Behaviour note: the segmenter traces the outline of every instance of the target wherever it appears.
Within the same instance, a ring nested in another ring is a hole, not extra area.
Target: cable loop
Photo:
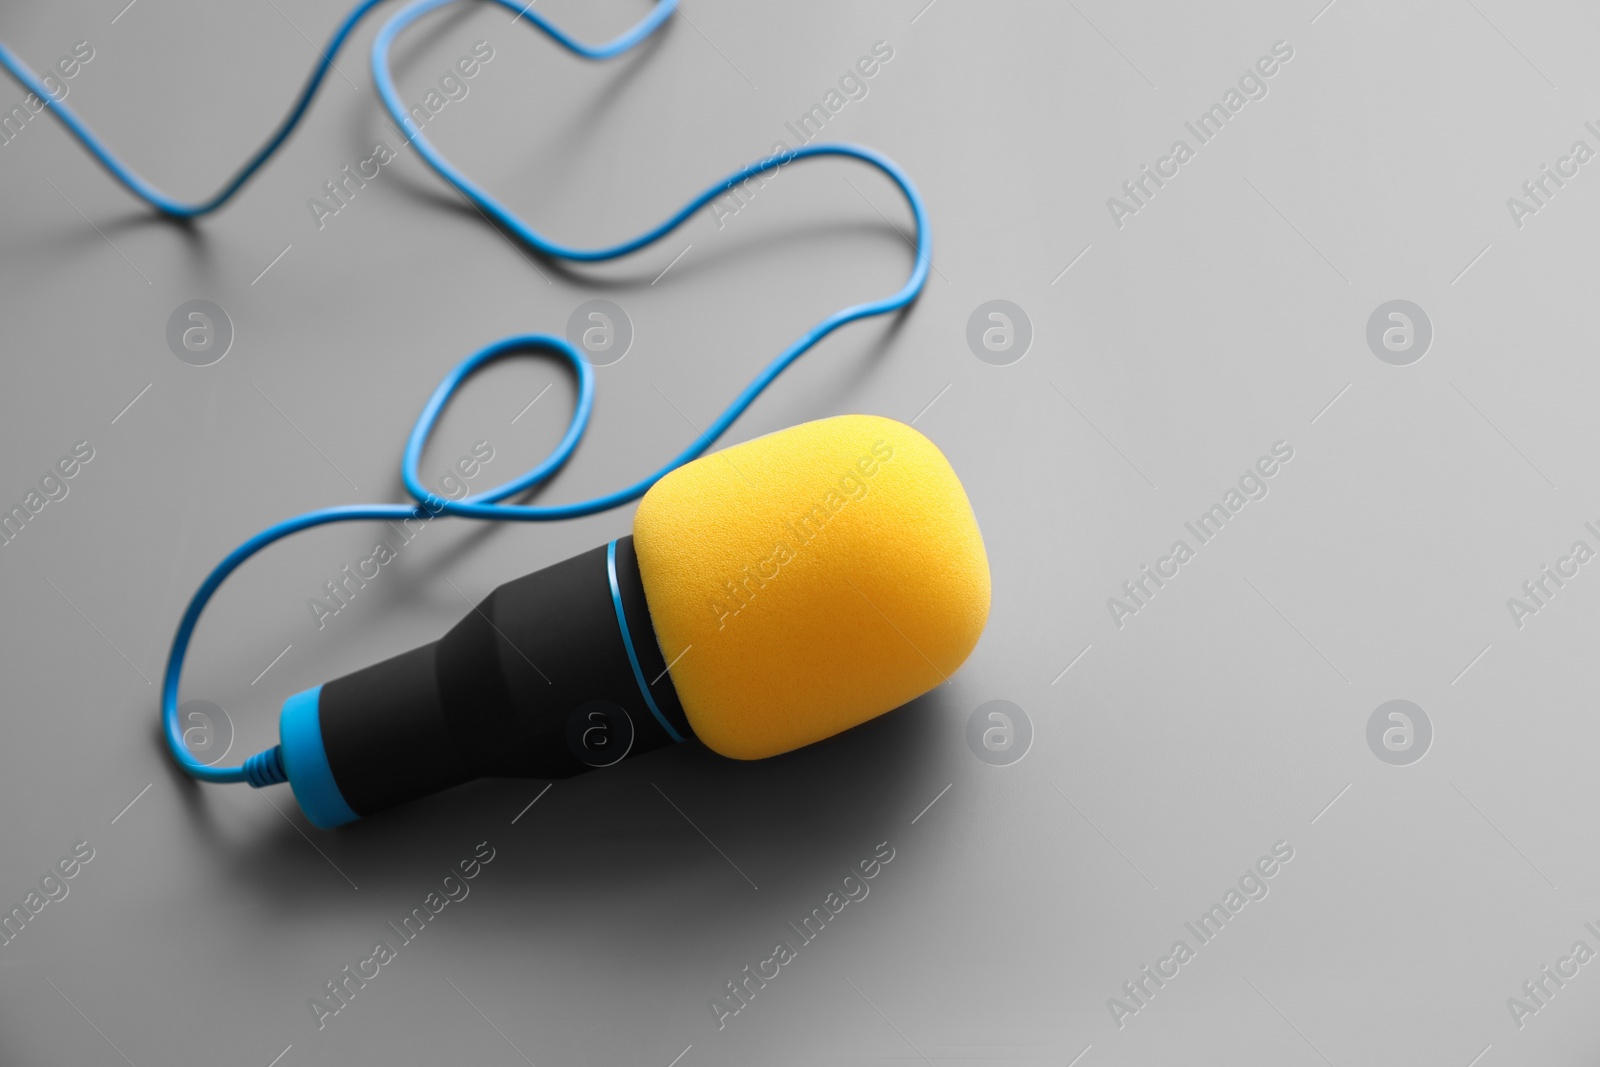
[[[870,149],[846,144],[808,144],[755,161],[705,188],[665,221],[632,239],[593,250],[566,245],[542,235],[449,162],[425,137],[405,109],[391,74],[389,55],[396,38],[419,18],[457,0],[413,0],[383,23],[371,46],[372,71],[381,103],[431,169],[470,200],[486,217],[538,253],[573,262],[599,262],[617,259],[657,243],[738,182],[805,159],[836,157],[864,162],[891,179],[913,214],[916,260],[908,280],[891,296],[844,308],[824,318],[785,348],[732,400],[707,430],[658,470],[612,493],[565,505],[521,505],[500,503],[544,482],[567,462],[588,426],[594,398],[594,371],[567,339],[546,334],[513,335],[483,347],[450,369],[428,400],[408,436],[401,466],[403,485],[418,504],[342,505],[304,513],[267,528],[238,546],[211,571],[193,595],[175,631],[159,694],[166,737],[174,759],[194,778],[215,783],[246,782],[258,788],[288,780],[276,745],[234,768],[202,765],[185,747],[178,712],[179,682],[192,635],[204,608],[225,579],[250,557],[290,534],[335,522],[404,520],[425,513],[494,521],[551,521],[594,514],[633,501],[673,469],[704,454],[783,370],[835,330],[859,319],[888,314],[910,305],[925,285],[930,261],[928,221],[923,200],[908,176],[888,158]],[[482,366],[512,353],[549,352],[562,358],[577,374],[578,396],[564,437],[546,458],[524,474],[491,489],[452,502],[425,488],[418,470],[428,438],[458,388]],[[68,105],[52,97],[38,76],[1,42],[0,63],[25,87],[34,93],[114,179],[158,212],[177,219],[199,218],[224,206],[280,148],[303,119],[337,55],[360,20],[383,0],[362,0],[342,20],[284,120],[243,166],[211,197],[190,204],[167,196],[121,161]],[[650,37],[675,10],[678,0],[660,0],[646,17],[614,40],[595,47],[576,40],[529,5],[510,0],[491,0],[527,21],[571,53],[598,61],[622,55]]]

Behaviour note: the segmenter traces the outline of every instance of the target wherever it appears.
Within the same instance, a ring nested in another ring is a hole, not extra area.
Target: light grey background
[[[496,56],[426,132],[465,169],[555,238],[595,245],[637,233],[718,175],[767,151],[878,40],[895,54],[825,133],[882,149],[909,170],[930,203],[936,272],[909,315],[851,326],[806,357],[737,424],[732,440],[843,411],[916,419],[963,476],[987,540],[995,587],[988,633],[951,685],[849,735],[764,764],[733,764],[692,746],[558,784],[486,781],[333,834],[306,827],[285,791],[195,786],[174,769],[158,736],[155,687],[181,606],[213,563],[262,526],[316,506],[399,498],[398,453],[414,414],[447,366],[496,336],[562,328],[575,306],[600,295],[626,308],[636,332],[627,358],[601,370],[591,433],[542,500],[573,500],[629,482],[684,445],[771,355],[830,310],[894,290],[910,267],[905,211],[881,178],[839,161],[793,167],[720,229],[707,212],[662,246],[619,265],[569,271],[523,255],[405,152],[319,231],[305,201],[391,133],[372,92],[365,25],[289,148],[225,212],[188,229],[153,220],[43,116],[0,150],[0,297],[7,385],[0,398],[0,501],[9,506],[80,439],[96,457],[0,556],[6,638],[0,651],[0,904],[10,908],[79,840],[96,856],[0,956],[0,1061],[21,1064],[642,1064],[982,1063],[1581,1064],[1597,1055],[1600,963],[1590,963],[1519,1029],[1506,1002],[1600,923],[1595,704],[1600,581],[1589,564],[1519,630],[1505,602],[1600,520],[1593,302],[1600,180],[1590,163],[1519,229],[1505,203],[1600,119],[1599,13],[1572,0],[1209,4],[950,0],[766,5],[690,0],[655,43],[607,66],[576,61],[500,9],[468,3],[404,39],[398,77],[410,100],[480,39]],[[145,175],[176,196],[209,193],[259,141],[290,100],[339,12],[310,0],[223,6],[180,0],[69,0],[5,11],[0,36],[38,68],[85,39],[96,49],[68,98]],[[230,581],[201,624],[183,694],[224,706],[238,732],[230,762],[269,744],[287,695],[436,636],[493,585],[629,530],[626,510],[550,527],[439,525],[319,632],[305,601],[374,540],[367,527],[325,528],[273,548]],[[465,391],[428,456],[430,477],[485,438],[495,481],[531,465],[560,437],[573,392],[549,361],[499,366]],[[1268,88],[1119,230],[1105,204],[1279,40],[1295,50]],[[485,839],[497,853],[472,888],[320,1031],[308,1003]],[[1295,457],[1140,613],[1117,628],[1105,603],[1280,440]],[[708,1003],[884,840],[896,857],[822,936],[720,1031]],[[1119,1029],[1107,1005],[1278,840],[1295,850],[1270,887]],[[167,316],[194,298],[225,307],[235,331],[227,358],[195,368],[167,350]],[[1425,308],[1435,337],[1421,362],[1391,367],[1366,347],[1367,316],[1394,298]],[[968,716],[991,699],[1023,707],[1035,734],[1026,760],[994,767],[968,749]],[[1426,758],[1394,767],[1367,748],[1367,718],[1389,699],[1415,701],[1434,727]],[[1025,359],[993,367],[967,348],[968,315],[996,298],[1024,308],[1034,333]],[[539,10],[591,41],[645,12],[643,0],[541,0]]]

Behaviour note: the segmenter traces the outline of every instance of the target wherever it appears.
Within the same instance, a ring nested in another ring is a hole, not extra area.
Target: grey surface
[[[1506,1002],[1600,924],[1594,655],[1600,584],[1590,563],[1519,629],[1506,603],[1600,519],[1592,316],[1600,180],[1589,164],[1519,229],[1505,202],[1600,116],[1593,52],[1600,15],[1580,3],[1278,4],[878,2],[772,6],[691,0],[654,45],[596,69],[475,4],[405,39],[400,83],[412,98],[478,39],[497,56],[427,131],[462,166],[555,236],[587,245],[632,235],[723,171],[763,154],[877,40],[896,54],[826,132],[884,150],[912,173],[931,205],[936,273],[903,322],[856,324],[804,359],[734,429],[735,440],[840,411],[916,418],[965,479],[992,557],[994,610],[981,646],[949,687],[849,735],[765,764],[737,765],[691,747],[556,785],[486,781],[335,834],[307,828],[284,791],[192,785],[161,749],[153,687],[182,604],[214,561],[263,525],[316,506],[398,498],[398,453],[411,419],[448,365],[505,333],[559,329],[586,299],[614,300],[636,328],[627,358],[602,369],[591,434],[543,500],[573,500],[632,480],[688,441],[768,357],[827,311],[894,289],[910,265],[902,209],[881,179],[842,163],[796,167],[720,229],[707,214],[661,248],[614,267],[568,271],[528,261],[405,153],[319,232],[305,200],[384,137],[361,32],[303,131],[237,203],[189,230],[153,221],[43,118],[0,151],[0,296],[7,386],[0,400],[0,500],[14,501],[80,439],[96,456],[14,542],[1,548],[0,904],[17,903],[76,841],[95,856],[0,956],[0,1061],[21,1064],[533,1064],[970,1063],[1581,1064],[1597,1055],[1600,963],[1589,963],[1519,1028]],[[269,551],[229,583],[201,625],[183,695],[220,704],[237,730],[230,762],[269,743],[285,696],[436,635],[493,585],[628,530],[626,510],[551,527],[439,526],[320,632],[304,601],[373,540],[357,526],[315,531]],[[174,194],[208,193],[277,119],[337,16],[327,4],[74,1],[6,10],[0,35],[38,66],[86,38],[96,50],[68,98],[146,175]],[[502,366],[467,390],[428,456],[434,477],[478,438],[493,442],[495,480],[533,463],[560,436],[572,390],[548,362]],[[470,889],[320,1031],[307,1003],[483,841],[496,853]],[[1105,202],[1280,39],[1295,57],[1121,229]],[[1295,456],[1138,614],[1116,627],[1106,604],[1280,440]],[[1107,1004],[1279,840],[1295,854],[1224,930],[1119,1029]],[[708,1004],[885,840],[895,860],[723,1030]],[[225,359],[196,368],[168,350],[168,315],[195,298],[223,306],[235,332]],[[1420,362],[1392,366],[1367,347],[1368,316],[1391,299],[1425,308],[1434,338]],[[1034,336],[1025,358],[999,367],[968,349],[968,316],[992,299],[1024,308]],[[1388,700],[1414,701],[1432,725],[1426,758],[1398,766],[1368,748],[1368,718]],[[1034,733],[1027,759],[1000,766],[969,749],[969,717],[995,699],[1023,708]],[[591,40],[623,27],[645,4],[543,0],[540,10]]]

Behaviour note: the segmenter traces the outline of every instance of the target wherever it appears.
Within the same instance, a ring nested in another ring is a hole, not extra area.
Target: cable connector
[[[270,748],[254,755],[245,761],[242,768],[245,779],[251,786],[258,789],[288,781],[288,776],[283,764],[280,745],[275,745]]]

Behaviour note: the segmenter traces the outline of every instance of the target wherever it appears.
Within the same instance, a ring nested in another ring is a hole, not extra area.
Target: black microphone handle
[[[324,684],[317,699],[322,743],[335,785],[352,812],[361,817],[483,776],[563,778],[692,736],[652,626],[631,535],[500,586],[439,640]]]

